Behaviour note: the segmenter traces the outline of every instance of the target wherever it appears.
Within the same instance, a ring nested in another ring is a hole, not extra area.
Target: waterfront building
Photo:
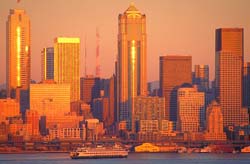
[[[216,97],[221,106],[221,111],[222,109],[224,127],[235,125],[239,125],[248,123],[248,117],[246,112],[242,108],[243,99],[242,98],[243,71],[244,51],[244,30],[241,28],[222,28],[220,29],[216,29],[216,52],[215,56],[216,56],[215,68],[216,74],[215,73],[216,79]]]
[[[178,106],[177,115],[177,129],[181,132],[197,132],[201,131],[204,127],[205,113],[204,105],[205,105],[204,101],[205,97],[203,92],[199,92],[197,88],[195,87],[182,87],[178,89],[178,101],[177,108]]]
[[[118,114],[118,122],[126,122],[127,130],[131,130],[132,126],[131,124],[133,107],[134,105],[132,99],[137,96],[147,96],[147,75],[146,64],[147,66],[146,57],[147,44],[146,25],[146,16],[138,11],[132,2],[129,7],[123,14],[119,14],[118,31],[118,47],[117,70],[117,88]]]
[[[135,152],[160,152],[160,148],[159,147],[154,145],[150,143],[142,143],[144,144],[135,147]]]
[[[171,121],[177,122],[177,91],[180,86],[186,83],[187,83],[191,84],[192,80],[192,57],[190,56],[166,55],[168,56],[161,56],[160,59],[160,76],[159,74],[160,80],[160,95],[165,98],[165,118]]]
[[[57,84],[52,82],[54,81],[44,81],[44,83],[36,84],[31,84],[30,87],[30,110],[34,110],[38,112],[39,116],[43,115],[47,116],[52,115],[56,116],[61,115],[63,115],[70,112],[70,84]]]
[[[80,38],[61,37],[57,37],[54,42],[54,80],[59,84],[70,84],[70,100],[71,102],[80,100],[80,70]]]
[[[69,141],[76,140],[85,140],[85,135],[84,133],[86,132],[85,129],[79,128],[62,128],[54,127],[49,129],[49,133],[48,137],[51,142],[51,140],[60,139],[58,140],[63,141],[67,140]]]
[[[41,61],[41,79],[42,81],[47,80],[53,80],[54,78],[54,48],[52,47],[47,47],[42,50]]]
[[[218,140],[226,140],[226,134],[224,133],[223,126],[223,116],[221,110],[221,106],[215,101],[213,101],[208,107],[206,111],[206,125],[205,140],[215,141]]]

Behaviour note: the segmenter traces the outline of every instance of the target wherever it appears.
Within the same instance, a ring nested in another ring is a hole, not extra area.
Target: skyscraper
[[[71,92],[70,96],[71,102],[80,100],[80,75],[79,71],[80,47],[80,38],[59,37],[55,39],[54,46],[54,79],[57,83],[61,84],[66,83],[70,84],[70,92]]]
[[[250,62],[245,62],[244,65],[244,70],[243,85],[243,106],[245,107],[249,107],[250,109]]]
[[[177,100],[178,98],[177,113],[177,129],[181,131],[182,132],[198,132],[202,130],[203,127],[204,129],[205,111],[204,107],[205,105],[204,101],[205,99],[204,94],[203,92],[199,92],[197,88],[193,87],[182,87],[178,89],[178,93]]]
[[[54,78],[54,48],[52,47],[47,47],[49,48],[44,48],[42,52],[41,59],[41,79],[42,81],[47,80],[53,80]]]
[[[215,77],[216,75],[216,96],[221,106],[224,122],[224,126],[235,125],[239,125],[247,122],[247,116],[244,110],[242,110],[242,96],[243,62],[244,52],[243,47],[244,37],[242,28],[224,28],[216,30],[216,58],[215,56],[216,61],[215,66],[216,72]]]
[[[100,79],[99,77],[95,77],[90,75],[86,75],[88,76],[82,77],[80,79],[80,99],[85,102],[85,103],[90,104],[92,103],[93,99],[101,97],[100,96]]]
[[[6,24],[6,39],[7,46],[6,48],[7,52],[6,63],[6,67],[7,95],[9,97],[16,97],[16,88],[21,88],[25,90],[29,89],[30,79],[30,44],[31,40],[30,25],[30,20],[25,11],[23,10],[11,9],[10,11],[10,15],[8,16],[8,20]]]
[[[209,66],[207,65],[195,65],[195,73],[194,71],[195,76],[195,80],[194,82],[201,90],[206,91],[209,89]]]
[[[132,3],[127,10],[122,14],[119,15],[118,40],[118,54],[117,81],[118,99],[119,117],[119,121],[125,121],[129,130],[131,129],[131,120],[132,116],[133,104],[132,98],[141,95],[147,95],[147,88],[146,53],[146,16],[140,13]]]
[[[187,83],[191,84],[192,80],[192,57],[190,56],[185,56],[169,55],[167,56],[161,56],[160,59],[160,95],[164,97],[165,97],[165,115],[166,119],[173,121],[177,121],[177,91],[180,86],[185,83]]]

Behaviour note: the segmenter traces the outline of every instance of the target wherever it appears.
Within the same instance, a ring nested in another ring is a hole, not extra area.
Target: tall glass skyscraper
[[[147,89],[146,52],[146,16],[140,13],[132,3],[127,10],[122,14],[119,15],[118,40],[117,79],[117,87],[118,113],[119,121],[125,121],[127,126],[127,130],[131,130],[131,125],[132,113],[134,104],[131,98],[141,95],[147,95]]]
[[[16,88],[20,88],[26,90],[29,88],[30,80],[30,65],[31,61],[30,54],[30,42],[31,38],[30,27],[30,20],[28,16],[26,14],[24,10],[11,9],[8,18],[6,25],[6,41],[7,45],[6,50],[7,50],[6,65],[6,70],[7,92],[7,96],[10,97],[16,97]]]
[[[80,51],[80,38],[59,37],[55,39],[54,46],[54,81],[55,81],[60,84],[66,83],[70,84],[70,93],[71,91],[70,98],[71,102],[72,102],[80,100],[80,71],[79,67]]]

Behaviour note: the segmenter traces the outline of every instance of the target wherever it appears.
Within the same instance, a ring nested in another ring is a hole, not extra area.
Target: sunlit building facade
[[[165,118],[172,121],[176,122],[177,120],[177,91],[180,86],[186,83],[187,83],[191,84],[192,80],[192,57],[190,56],[169,55],[168,55],[166,56],[161,56],[160,59],[160,72],[159,70],[160,76],[160,95],[165,98]]]
[[[119,121],[127,121],[127,129],[131,131],[131,122],[133,105],[132,98],[141,95],[147,95],[147,77],[146,64],[147,66],[146,57],[147,42],[146,28],[146,16],[140,13],[132,3],[127,10],[122,14],[119,15],[118,40],[117,78],[117,94],[119,112],[118,116]]]
[[[215,73],[216,79],[216,96],[221,106],[224,121],[223,122],[225,127],[232,125],[239,125],[243,124],[248,123],[248,117],[246,111],[242,109],[242,93],[243,75],[244,45],[243,41],[244,37],[244,30],[241,28],[223,28],[216,30],[216,60],[215,64],[216,68],[215,67],[216,75]]]
[[[59,84],[70,84],[70,98],[71,102],[80,100],[80,66],[80,60],[79,62],[80,56],[80,38],[59,37],[55,39],[54,44],[54,80]]]
[[[193,82],[197,85],[198,85],[199,88],[205,91],[207,91],[209,88],[209,66],[207,65],[195,65],[194,70],[195,68],[194,72],[195,70],[194,74],[195,72],[195,82]]]
[[[54,48],[52,47],[47,47],[42,50],[41,61],[41,79],[42,81],[47,80],[53,80],[54,78]]]
[[[204,126],[205,114],[205,108],[204,110],[205,101],[204,103],[205,97],[203,92],[199,92],[197,88],[193,87],[184,87],[178,89],[178,94],[177,99],[178,97],[177,124],[177,130],[181,131],[182,132],[198,132],[202,130]]]
[[[18,102],[14,99],[6,98],[8,99],[0,99],[0,121],[1,119],[5,120],[7,116],[8,117],[12,117],[20,115],[20,106]]]
[[[220,105],[215,101],[213,101],[208,107],[206,111],[206,128],[205,139],[208,140],[213,140],[211,141],[218,140],[226,140],[226,135],[224,131],[223,130],[223,117]]]
[[[6,48],[7,52],[6,63],[6,70],[7,92],[7,97],[15,97],[15,91],[17,87],[27,90],[29,88],[30,80],[30,64],[31,60],[30,55],[30,45],[31,39],[30,24],[30,20],[28,16],[24,10],[12,9],[11,8],[6,25],[6,43],[7,47]]]
[[[38,112],[39,116],[43,115],[48,116],[53,116],[63,115],[66,113],[70,112],[70,84],[60,84],[46,83],[43,83],[39,84],[31,84],[30,87],[30,110],[34,110]]]

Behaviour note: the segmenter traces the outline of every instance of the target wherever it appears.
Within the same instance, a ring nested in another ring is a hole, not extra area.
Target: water
[[[130,153],[128,158],[120,159],[84,159],[74,160],[70,159],[68,153],[36,153],[32,154],[0,154],[0,164],[4,164],[8,163],[12,164],[49,164],[51,163],[60,164],[115,164],[119,163],[120,164],[198,164],[202,163],[207,164],[250,164],[250,154],[201,154],[197,153],[187,154],[165,153]]]

